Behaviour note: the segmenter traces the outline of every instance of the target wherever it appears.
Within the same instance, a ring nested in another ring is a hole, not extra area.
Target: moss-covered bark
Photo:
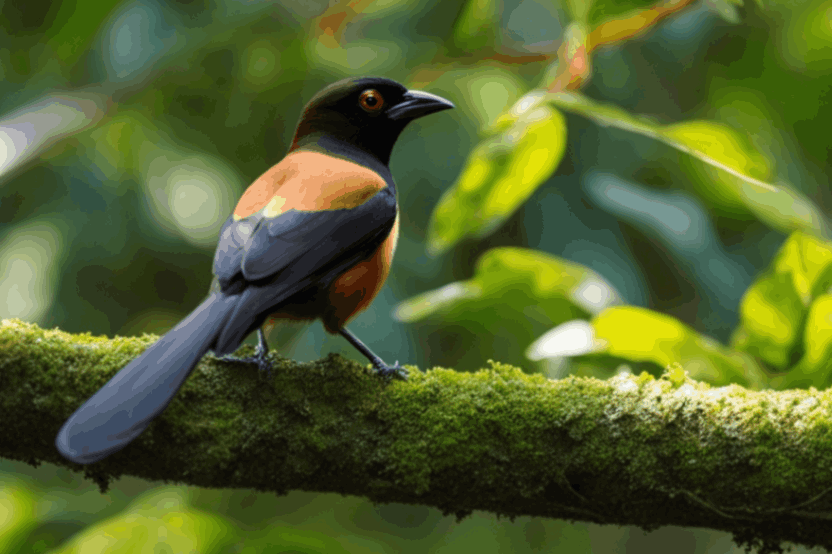
[[[832,395],[827,391],[752,392],[736,386],[715,388],[680,377],[620,376],[608,381],[578,378],[551,381],[499,363],[473,374],[436,369],[423,373],[412,368],[409,382],[382,380],[365,367],[334,355],[307,365],[275,357],[272,380],[259,375],[253,366],[222,362],[209,355],[200,363],[167,410],[133,444],[102,462],[83,467],[85,474],[103,487],[122,474],[216,488],[251,488],[282,493],[295,489],[361,495],[378,502],[401,502],[428,505],[462,516],[477,508],[508,516],[528,515],[653,528],[668,524],[706,527],[732,532],[739,543],[761,546],[768,552],[784,540],[832,549]],[[0,324],[0,456],[35,464],[44,461],[82,470],[61,457],[52,444],[65,418],[156,337],[106,339],[47,330],[14,319]]]

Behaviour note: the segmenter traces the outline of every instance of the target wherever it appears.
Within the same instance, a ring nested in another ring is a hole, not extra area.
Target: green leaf
[[[822,238],[832,235],[822,211],[809,199],[785,185],[776,186],[764,181],[771,173],[770,164],[765,157],[755,151],[750,142],[731,128],[715,122],[693,121],[663,126],[642,117],[631,115],[619,107],[597,103],[578,93],[561,92],[548,95],[548,100],[559,107],[585,116],[605,126],[612,126],[658,140],[692,156],[718,171],[707,171],[703,174],[708,180],[708,185],[718,190],[720,195],[739,200],[753,214],[772,227],[785,233],[800,230]]]
[[[804,331],[803,350],[804,354],[800,361],[785,374],[772,379],[772,386],[782,389],[813,386],[819,388],[827,388],[830,384],[830,376],[832,372],[832,294],[825,293],[820,295],[812,302],[807,315]]]
[[[752,160],[740,145],[736,133],[729,128],[713,122],[696,121],[666,126],[662,126],[646,118],[632,115],[618,107],[597,103],[578,93],[570,92],[551,93],[549,100],[559,107],[585,116],[603,125],[608,125],[656,139],[687,153],[713,166],[728,172],[753,185],[772,191],[777,190],[774,186],[744,173],[748,169],[760,173],[769,171]]]
[[[640,307],[620,306],[606,309],[592,320],[596,340],[599,345],[597,352],[639,362],[648,361],[666,367],[678,364],[695,379],[704,380],[716,385],[732,383],[758,387],[766,380],[764,373],[749,357],[730,350],[711,338],[699,334],[683,323],[669,316]]]
[[[789,362],[792,350],[797,344],[802,321],[805,312],[798,296],[786,277],[782,275],[771,275],[757,280],[746,292],[740,304],[740,312],[741,326],[734,332],[732,343],[735,348],[749,353],[780,369],[785,369]]]
[[[757,279],[744,295],[740,305],[740,324],[731,341],[734,347],[759,357],[777,368],[786,369],[803,347],[801,339],[809,306],[832,286],[832,245],[804,233],[796,232],[786,240],[770,265],[768,271]]]
[[[538,326],[549,326],[597,312],[612,304],[621,302],[619,294],[600,275],[585,267],[554,256],[522,248],[504,247],[489,250],[477,262],[474,276],[471,280],[453,283],[406,300],[397,306],[393,316],[402,321],[417,321],[440,314],[447,321],[465,321],[488,334],[489,328],[509,321],[516,322],[518,328],[534,331],[529,324],[534,322]]]
[[[736,131],[720,123],[705,121],[690,121],[657,128],[658,132],[665,142],[704,161],[709,164],[733,175],[769,190],[775,190],[775,187],[755,178],[764,179],[769,175],[769,169],[764,159],[751,149],[747,141],[742,141]]]
[[[806,330],[804,344],[805,354],[802,362],[807,369],[829,368],[832,361],[832,294],[825,293],[817,297],[810,307],[806,323]]]
[[[490,233],[515,211],[556,169],[564,153],[566,141],[565,119],[559,112],[543,105],[525,113],[506,131],[479,144],[470,155],[459,179],[441,198],[432,216],[428,231],[427,246],[429,254],[436,255],[450,248],[467,235],[481,237]]]
[[[808,306],[812,299],[832,285],[832,244],[819,240],[814,237],[800,233],[794,233],[782,246],[773,263],[775,273],[789,275],[792,286],[799,296],[804,306]]]

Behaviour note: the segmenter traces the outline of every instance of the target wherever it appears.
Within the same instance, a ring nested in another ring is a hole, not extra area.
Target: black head
[[[439,111],[455,107],[452,103],[438,96],[419,91],[412,91],[393,80],[376,77],[360,77],[341,80],[325,88],[315,95],[306,106],[298,124],[291,151],[312,143],[316,143],[322,138],[332,138],[348,143],[370,154],[386,165],[396,140],[407,124],[414,119]]]

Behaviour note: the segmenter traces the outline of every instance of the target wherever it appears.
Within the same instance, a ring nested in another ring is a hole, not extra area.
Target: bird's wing
[[[394,193],[385,187],[359,206],[346,209],[307,211],[291,209],[272,218],[264,217],[262,211],[235,222],[232,215],[223,226],[214,260],[214,272],[223,290],[241,280],[249,283],[267,280],[272,283],[289,287],[313,275],[326,272],[329,267],[361,250],[368,255],[380,245],[392,229],[396,216],[396,204]]]

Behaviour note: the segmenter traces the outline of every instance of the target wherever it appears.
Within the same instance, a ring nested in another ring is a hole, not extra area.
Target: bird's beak
[[[440,111],[456,107],[453,103],[439,96],[426,92],[414,90],[410,90],[405,93],[401,102],[389,109],[387,113],[388,118],[394,120],[411,120]]]

